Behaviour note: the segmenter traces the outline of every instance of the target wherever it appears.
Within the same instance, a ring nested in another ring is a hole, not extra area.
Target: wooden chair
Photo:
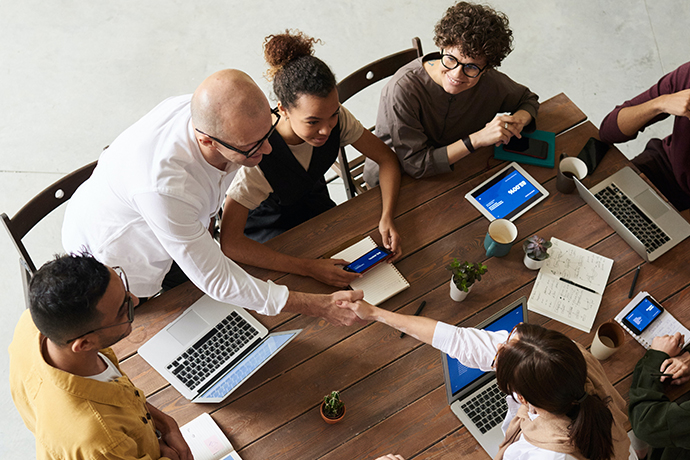
[[[25,294],[28,307],[28,283],[37,269],[22,241],[25,235],[39,222],[63,203],[69,200],[79,186],[90,177],[97,163],[95,161],[76,170],[52,184],[32,199],[25,205],[10,219],[5,213],[0,214],[2,222],[16,248],[19,253],[19,260]]]
[[[401,67],[419,57],[423,56],[422,48],[420,39],[416,37],[412,39],[412,47],[379,59],[357,70],[339,82],[337,86],[339,98],[341,104],[362,90],[383,79],[391,76]],[[348,162],[344,146],[339,152],[338,159],[331,167],[343,180],[348,200],[365,191],[363,175],[364,163],[364,157],[360,156],[352,161]],[[374,127],[370,128],[372,132]]]

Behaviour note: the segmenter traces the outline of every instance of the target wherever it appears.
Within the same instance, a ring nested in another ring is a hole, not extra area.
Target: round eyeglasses
[[[459,62],[457,58],[450,54],[445,54],[442,50],[441,55],[441,62],[443,66],[449,70],[455,70],[458,66],[462,66],[462,70],[465,75],[470,78],[476,78],[489,66],[487,65],[481,68],[475,64],[471,63],[466,64]]]
[[[64,342],[68,344],[80,338],[97,331],[132,323],[134,319],[134,302],[130,292],[126,275],[122,267],[112,267],[122,281],[125,289],[125,298],[123,304],[119,307],[118,312],[121,312],[126,307],[128,316],[126,321],[111,325],[99,327]]]
[[[278,123],[280,119],[280,115],[277,107],[273,109],[272,108],[271,113],[276,116],[276,120],[271,127],[268,133],[264,136],[250,149],[246,151],[241,150],[219,139],[204,132],[199,129],[195,128],[196,131],[208,137],[221,145],[226,148],[243,155],[247,158],[251,158],[252,156],[256,154],[263,144],[273,133],[276,129]]]

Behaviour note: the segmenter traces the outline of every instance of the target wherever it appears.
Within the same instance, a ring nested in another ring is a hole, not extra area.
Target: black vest
[[[280,134],[276,131],[268,138],[273,150],[270,154],[263,157],[259,165],[265,177],[274,191],[257,208],[249,212],[244,234],[255,241],[264,242],[306,221],[335,206],[329,195],[326,185],[324,175],[337,158],[340,145],[340,126],[338,122],[323,146],[313,148],[312,156],[309,167],[306,171],[294,156]]]

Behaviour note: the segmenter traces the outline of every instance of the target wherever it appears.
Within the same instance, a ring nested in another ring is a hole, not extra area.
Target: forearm
[[[426,317],[420,316],[405,315],[379,308],[374,306],[370,319],[380,322],[394,328],[427,344],[432,344],[435,329],[438,321]]]
[[[379,166],[379,180],[381,192],[382,204],[382,208],[381,219],[388,219],[393,220],[395,213],[401,180],[400,169],[397,159],[394,157]]]
[[[243,234],[230,237],[223,235],[223,230],[221,230],[221,247],[224,254],[235,262],[287,273],[291,273],[306,276],[310,276],[307,268],[309,260],[287,255],[274,250],[263,244],[253,240],[247,237]]]
[[[655,98],[638,105],[626,107],[622,109],[618,112],[617,120],[618,128],[624,136],[632,137],[651,120],[655,117],[663,113],[663,107],[660,102],[660,98]]]

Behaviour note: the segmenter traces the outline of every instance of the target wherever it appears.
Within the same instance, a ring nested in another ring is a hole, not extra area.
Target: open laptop
[[[653,261],[668,251],[690,235],[690,224],[655,192],[642,178],[629,167],[625,167],[588,190],[581,182],[574,178],[578,192],[585,202],[605,221],[646,261]]]
[[[484,372],[478,369],[469,368],[442,352],[445,385],[448,401],[453,412],[489,455],[494,458],[504,437],[501,427],[507,413],[506,395],[499,390],[495,376],[495,372]],[[527,322],[527,311],[526,298],[524,295],[476,327],[491,331],[512,330],[515,325],[521,322]]]
[[[193,402],[204,403],[216,403],[221,402],[294,338],[302,330],[269,333],[265,327],[242,308],[218,302],[205,295],[180,316],[138,349],[138,353],[177,390],[185,397]]]

